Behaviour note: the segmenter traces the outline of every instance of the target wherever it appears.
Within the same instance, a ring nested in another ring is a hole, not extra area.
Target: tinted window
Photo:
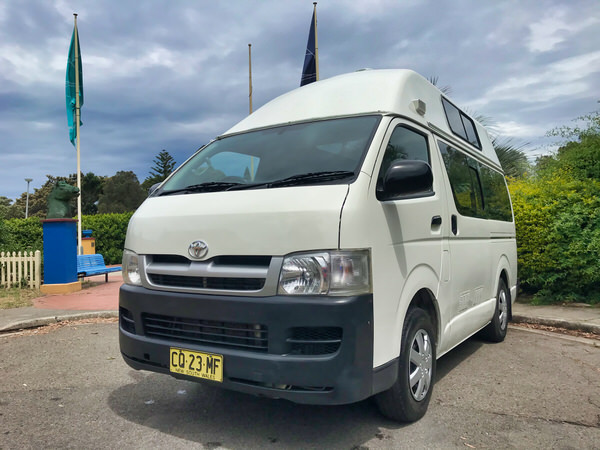
[[[504,178],[500,173],[480,164],[476,160],[441,142],[438,142],[450,182],[457,211],[462,215],[487,219],[507,221],[512,221],[512,214],[509,196]]]
[[[469,167],[469,162],[467,156],[440,142],[440,149],[449,178],[456,207],[459,213],[466,216],[478,217],[478,206],[482,205],[481,197],[478,202],[478,195],[481,191],[481,187],[474,185],[479,183],[478,177],[474,176],[473,171],[473,167]]]
[[[484,166],[480,168],[481,179],[484,192],[486,218],[505,221],[512,221],[512,213],[509,195],[504,177],[499,173]]]
[[[463,123],[467,136],[467,140],[473,145],[478,148],[480,148],[480,144],[478,138],[473,121],[464,114],[461,116]]]
[[[380,171],[378,179],[381,180],[392,162],[396,160],[420,160],[429,163],[429,153],[427,139],[424,135],[404,126],[397,126],[393,132],[387,145]]]
[[[481,149],[481,144],[480,144],[473,120],[446,99],[442,97],[442,102],[448,123],[453,133],[474,146]]]
[[[447,119],[450,127],[453,133],[459,136],[466,141],[467,137],[466,132],[460,115],[460,111],[453,105],[446,100],[442,99],[443,104]]]

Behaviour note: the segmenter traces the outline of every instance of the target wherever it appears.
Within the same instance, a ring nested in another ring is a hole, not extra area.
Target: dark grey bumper
[[[281,398],[300,403],[319,404],[344,404],[361,400],[389,387],[395,380],[397,371],[396,360],[378,370],[373,371],[373,300],[371,295],[336,298],[311,297],[305,298],[278,296],[259,298],[171,293],[124,285],[120,289],[120,349],[125,360],[132,368],[171,374],[169,370],[169,350],[171,346],[224,355],[224,378],[222,384],[179,375],[175,376],[193,381],[205,382],[230,389],[273,398]],[[194,320],[264,324],[268,329],[268,345],[261,353],[218,344],[205,344],[179,340],[178,336],[166,337],[148,336],[144,323],[148,314]],[[288,341],[292,330],[298,327],[322,327],[341,328],[341,344],[334,352],[326,354],[300,355],[291,353]]]

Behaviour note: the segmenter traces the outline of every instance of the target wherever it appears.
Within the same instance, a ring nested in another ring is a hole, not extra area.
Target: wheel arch
[[[438,304],[434,294],[428,288],[421,288],[414,296],[408,307],[407,311],[411,308],[416,307],[425,311],[429,316],[436,334],[434,337],[436,345],[437,346],[439,342],[439,337],[441,332],[440,327],[441,322],[439,318],[440,313]]]

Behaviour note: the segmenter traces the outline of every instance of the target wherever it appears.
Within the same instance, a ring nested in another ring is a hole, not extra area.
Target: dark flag
[[[302,86],[317,81],[317,67],[316,44],[316,7],[313,12],[305,57],[300,86]]]

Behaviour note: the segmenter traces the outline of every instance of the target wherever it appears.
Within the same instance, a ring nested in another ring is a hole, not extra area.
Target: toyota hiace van
[[[476,332],[495,342],[503,341],[517,292],[517,258],[513,213],[502,169],[486,130],[426,79],[410,70],[365,70],[315,82],[274,99],[195,153],[155,190],[133,215],[127,233],[123,261],[124,283],[120,291],[120,347],[124,360],[133,368],[158,372],[252,394],[310,404],[346,404],[374,396],[383,414],[398,421],[416,421],[426,413],[435,379],[436,360]]]

